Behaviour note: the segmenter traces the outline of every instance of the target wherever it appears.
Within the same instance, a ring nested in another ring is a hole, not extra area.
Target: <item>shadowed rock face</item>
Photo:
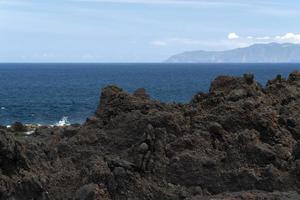
[[[267,199],[300,199],[298,192],[300,188],[300,120],[300,72],[293,72],[286,80],[279,76],[269,81],[266,87],[259,85],[250,74],[239,77],[218,76],[212,83],[209,93],[199,93],[187,104],[167,104],[151,100],[145,90],[139,89],[132,95],[115,86],[109,86],[103,89],[99,106],[94,116],[89,118],[86,123],[80,126],[60,127],[39,127],[32,136],[24,137],[15,137],[13,131],[4,128],[0,129],[0,199],[99,199],[110,200],[136,199],[203,200],[214,199],[218,200]]]

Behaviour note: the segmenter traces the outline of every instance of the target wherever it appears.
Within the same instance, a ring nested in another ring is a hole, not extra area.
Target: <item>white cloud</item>
[[[248,36],[246,37],[238,36],[238,38],[234,34],[236,33],[232,33],[228,35],[228,39],[233,40],[231,39],[239,39],[239,41],[243,41],[247,40],[251,42],[251,43],[262,42],[274,42],[285,43],[283,42],[292,43],[300,43],[300,34],[290,32],[282,35],[272,36]]]
[[[237,39],[239,39],[239,36],[235,33],[233,32],[228,34],[228,39],[232,40]]]
[[[195,45],[200,45],[204,43],[204,41],[203,40],[199,40],[190,38],[186,38],[174,37],[173,38],[169,38],[162,40],[156,40],[151,42],[150,44],[154,46],[160,46],[177,45],[184,45],[188,46]]]
[[[276,36],[276,39],[284,41],[296,43],[300,43],[300,34],[290,33],[286,33],[285,35],[281,36]]]
[[[269,36],[264,36],[262,37],[257,37],[254,39],[259,40],[268,40],[273,39]]]
[[[187,38],[172,38],[168,39],[170,41],[168,42],[174,43],[188,45],[194,45],[201,44],[203,41],[195,39]]]
[[[163,46],[167,46],[168,45],[165,41],[155,40],[157,41],[152,41],[150,44],[154,46],[158,46],[162,47]]]

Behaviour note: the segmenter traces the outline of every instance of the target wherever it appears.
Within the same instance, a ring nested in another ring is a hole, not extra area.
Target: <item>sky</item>
[[[186,51],[200,50],[217,51],[249,46],[255,43],[268,43],[272,42],[285,43],[300,43],[300,0],[295,0],[0,0],[0,62],[162,62],[172,55]]]

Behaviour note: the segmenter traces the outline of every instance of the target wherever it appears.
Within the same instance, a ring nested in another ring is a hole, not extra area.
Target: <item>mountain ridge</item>
[[[300,62],[300,44],[284,43],[271,43],[265,44],[259,43],[246,47],[233,49],[229,50],[221,51],[206,51],[202,50],[192,51],[188,51],[174,55],[167,59],[166,62],[173,63],[295,63]]]

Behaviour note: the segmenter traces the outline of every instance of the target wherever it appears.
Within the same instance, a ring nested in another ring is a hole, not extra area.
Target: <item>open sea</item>
[[[153,99],[157,99],[166,102],[189,102],[193,95],[200,91],[208,91],[211,81],[217,76],[222,74],[227,75],[240,76],[247,72],[255,73],[255,79],[264,85],[269,80],[280,74],[286,77],[294,70],[300,70],[300,64],[168,64],[164,63],[162,64],[0,64],[0,124],[7,125],[17,121],[24,123],[37,124],[54,124],[59,122],[63,118],[71,123],[79,123],[84,122],[86,118],[92,115],[98,105],[101,88],[107,85],[114,84],[130,92],[138,88],[144,87]]]

